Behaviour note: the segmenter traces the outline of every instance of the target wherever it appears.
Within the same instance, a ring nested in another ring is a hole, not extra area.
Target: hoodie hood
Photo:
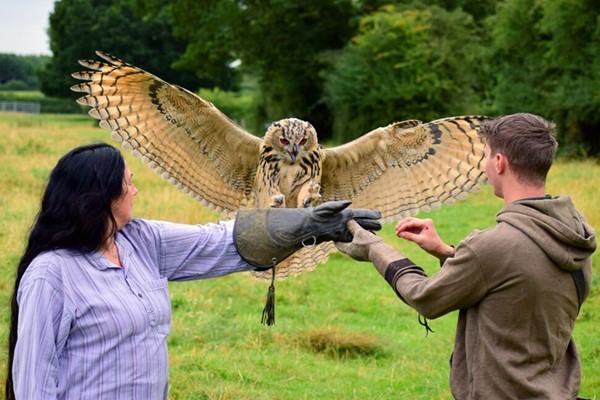
[[[497,222],[509,224],[522,232],[534,241],[559,268],[569,271],[575,271],[583,268],[596,249],[595,232],[582,215],[575,208],[570,198],[566,196],[559,196],[554,198],[525,199],[514,202],[503,208],[497,215]]]

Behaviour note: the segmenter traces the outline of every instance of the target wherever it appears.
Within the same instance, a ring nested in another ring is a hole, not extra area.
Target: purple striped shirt
[[[233,221],[197,226],[136,219],[115,234],[122,268],[116,266],[97,253],[83,254],[62,250],[45,252],[33,260],[23,277],[18,290],[19,313],[18,336],[13,365],[13,376],[17,399],[108,399],[166,399],[168,390],[168,368],[167,339],[171,324],[171,311],[167,280],[179,281],[214,277],[252,269],[238,254],[232,241]]]

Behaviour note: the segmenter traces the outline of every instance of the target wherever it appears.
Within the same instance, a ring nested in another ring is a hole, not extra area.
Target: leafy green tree
[[[385,6],[375,13],[361,19],[359,32],[343,52],[333,57],[332,67],[325,75],[326,83],[325,87],[326,101],[334,112],[334,132],[337,140],[349,140],[378,126],[386,125],[396,120],[413,119],[431,120],[447,116],[474,112],[472,105],[478,102],[475,90],[480,72],[478,67],[482,52],[472,17],[459,9],[448,11],[436,6],[424,7],[417,4],[411,6]]]
[[[496,80],[494,87],[495,102],[498,113],[504,114],[520,111],[527,111],[539,114],[557,122],[561,147],[568,152],[600,154],[600,45],[600,3],[593,0],[505,0],[495,15],[488,20],[493,40],[488,62],[493,69]]]
[[[436,5],[450,11],[457,9],[459,9],[471,15],[476,22],[482,21],[487,17],[494,14],[496,7],[502,0],[433,0],[425,2],[429,5]]]
[[[39,90],[39,83],[37,75],[38,71],[48,60],[49,56],[24,56],[13,54],[0,53],[0,90],[4,89],[9,90]]]
[[[350,21],[357,11],[352,6],[350,1],[343,0],[331,1],[311,0],[299,1],[272,0],[268,1],[253,1],[251,6],[243,14],[243,25],[249,27],[250,34],[243,36],[244,60],[259,70],[260,76],[260,83],[266,115],[270,119],[276,119],[292,116],[308,120],[315,126],[322,137],[327,137],[331,129],[330,113],[326,105],[321,102],[323,81],[319,73],[325,66],[322,57],[323,52],[342,48],[351,36],[353,31]]]
[[[94,50],[105,51],[137,66],[141,67],[166,80],[193,89],[198,87],[201,81],[192,73],[182,73],[171,68],[171,64],[179,58],[184,48],[184,43],[173,39],[166,17],[158,16],[154,21],[145,21],[134,14],[127,4],[108,0],[61,0],[55,3],[55,7],[50,16],[49,36],[52,59],[43,70],[40,77],[42,91],[47,95],[59,97],[76,96],[68,88],[76,82],[69,74],[82,68],[76,61],[80,59],[97,59]]]
[[[194,70],[200,76],[206,79],[213,77],[218,85],[225,90],[235,89],[238,76],[231,66],[237,60],[241,61],[241,72],[255,77],[259,93],[259,114],[264,122],[292,116],[308,120],[325,136],[330,130],[330,114],[321,98],[323,82],[318,72],[323,68],[322,52],[342,48],[354,32],[355,26],[353,22],[359,11],[352,0],[248,0],[244,1],[222,0],[172,0],[168,2],[130,0],[137,10],[150,18],[165,11],[169,14],[175,35],[188,43],[185,54],[176,65]],[[265,132],[263,127],[257,127],[257,131]]]
[[[193,70],[206,81],[212,80],[224,90],[235,90],[241,74],[251,75],[256,79],[258,91],[259,115],[257,119],[265,122],[285,117],[293,116],[311,121],[316,127],[322,139],[330,138],[332,121],[331,103],[324,100],[323,94],[325,82],[331,76],[322,73],[333,53],[343,48],[351,37],[356,34],[360,17],[371,15],[386,3],[395,3],[399,7],[414,3],[414,0],[384,1],[380,0],[209,0],[127,0],[139,14],[150,20],[157,15],[168,14],[173,27],[174,35],[187,42],[186,52],[175,65]],[[442,12],[441,8],[456,9],[457,17],[466,21],[458,21],[462,37],[464,29],[478,29],[471,16],[459,10],[464,9],[477,14],[477,22],[492,12],[498,0],[434,0],[426,3],[437,5],[435,15]],[[241,68],[233,69],[230,65],[241,59]],[[264,131],[263,127],[255,127],[256,132]],[[425,5],[420,5],[421,10],[427,9]],[[433,27],[436,33],[442,30]],[[466,48],[473,47],[467,42]],[[364,63],[362,67],[372,67]],[[450,26],[450,32],[456,30]]]

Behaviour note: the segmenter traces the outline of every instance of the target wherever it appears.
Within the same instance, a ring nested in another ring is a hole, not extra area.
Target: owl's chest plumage
[[[321,174],[321,162],[322,158],[319,149],[316,149],[299,154],[294,163],[287,160],[270,146],[264,146],[261,152],[255,183],[256,193],[255,193],[259,208],[272,206],[270,202],[273,196],[285,195],[285,207],[297,207],[299,202],[299,196],[305,196],[306,186],[312,186],[316,184],[320,184]]]

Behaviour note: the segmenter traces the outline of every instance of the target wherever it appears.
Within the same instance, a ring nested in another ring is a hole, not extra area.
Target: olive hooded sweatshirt
[[[428,278],[419,267],[412,265],[399,269],[389,281],[402,299],[427,318],[436,318],[454,310],[460,310],[451,365],[450,386],[455,399],[577,399],[581,379],[580,363],[572,334],[579,307],[579,297],[571,271],[582,270],[585,280],[584,299],[589,295],[591,280],[591,256],[596,248],[595,233],[567,196],[548,198],[519,200],[508,205],[497,214],[497,225],[484,231],[475,231],[457,246],[454,257],[447,259],[438,273]]]

